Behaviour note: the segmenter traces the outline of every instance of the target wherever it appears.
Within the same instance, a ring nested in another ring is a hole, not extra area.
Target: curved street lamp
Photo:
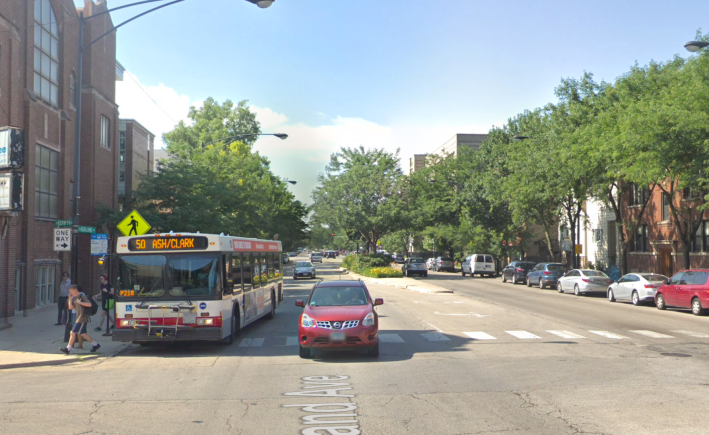
[[[699,41],[690,41],[683,45],[684,46],[686,50],[693,53],[698,51],[703,48],[709,47],[709,42]]]
[[[90,20],[118,10],[151,3],[164,2],[168,0],[143,0],[113,8],[85,17],[83,11],[79,12],[78,49],[76,72],[77,76],[76,81],[79,88],[79,97],[75,99],[75,128],[74,159],[73,205],[72,218],[74,232],[71,245],[71,269],[75,279],[78,278],[78,236],[75,232],[79,224],[79,210],[81,165],[80,156],[81,147],[82,107],[81,91],[83,84],[83,59],[84,51],[100,40],[116,31],[121,27],[141,17],[163,8],[185,1],[186,0],[173,0],[155,7],[126,20],[84,45],[84,31],[85,23]],[[246,0],[263,9],[271,6],[275,0]]]
[[[213,142],[206,144],[202,143],[202,148],[205,148],[207,146],[222,142],[228,141],[229,140],[252,136],[274,136],[282,140],[288,139],[288,135],[284,133],[273,133],[267,134],[261,133],[257,134],[253,133],[245,133],[223,138]]]
[[[531,137],[530,136],[516,135],[518,136],[514,136],[512,139],[517,141],[521,141],[529,139],[531,139]]]

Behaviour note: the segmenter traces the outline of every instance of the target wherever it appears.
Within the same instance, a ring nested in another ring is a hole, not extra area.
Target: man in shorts
[[[89,315],[88,311],[91,307],[91,302],[86,295],[82,293],[80,285],[71,285],[69,288],[69,293],[68,308],[76,310],[76,321],[72,329],[69,341],[68,346],[64,348],[60,348],[60,351],[68,355],[73,348],[73,346],[79,336],[92,343],[91,353],[97,351],[101,346],[88,335],[87,330],[87,325],[89,321]]]

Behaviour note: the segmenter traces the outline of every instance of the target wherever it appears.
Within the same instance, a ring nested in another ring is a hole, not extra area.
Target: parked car
[[[402,270],[403,274],[407,277],[413,275],[418,275],[426,277],[428,273],[425,262],[422,258],[415,257],[409,258],[403,263]]]
[[[709,277],[709,270],[704,269],[702,270],[688,270],[677,273],[663,283],[657,290],[655,296],[655,303],[658,309],[663,310],[669,307],[674,308],[687,309],[691,309],[693,314],[699,316],[704,314],[707,306],[709,308],[709,285],[706,284]]]
[[[394,262],[398,264],[404,264],[405,262],[405,258],[403,254],[397,254],[393,256],[393,258]]]
[[[282,259],[283,264],[286,264],[290,262],[290,256],[287,254],[283,254]]]
[[[607,297],[610,302],[621,301],[630,301],[635,305],[639,305],[644,302],[650,301],[654,302],[656,290],[668,279],[665,275],[646,273],[630,273],[621,277],[620,279],[609,286],[607,292]]]
[[[372,299],[364,283],[360,281],[324,281],[315,285],[306,301],[296,299],[295,306],[304,307],[303,313],[299,316],[298,334],[299,340],[299,357],[304,358],[310,358],[312,349],[341,350],[349,350],[364,349],[370,357],[379,357],[378,324],[378,316],[373,307],[383,304],[383,299]]]
[[[433,270],[435,263],[435,258],[428,258],[426,261],[426,269],[429,270]]]
[[[296,253],[295,252],[291,252],[287,254],[289,257],[295,257],[296,255]]]
[[[533,262],[513,261],[502,270],[502,283],[506,282],[509,280],[514,284],[521,282],[525,282],[528,272],[537,264]]]
[[[479,274],[481,276],[485,275],[493,277],[496,273],[494,259],[492,255],[486,254],[475,254],[467,256],[461,266],[462,277],[469,273],[472,278],[475,274]]]
[[[455,272],[455,268],[453,259],[449,257],[437,257],[435,261],[435,271],[442,271]]]
[[[573,269],[557,281],[557,292],[563,293],[572,289],[576,296],[584,295],[588,293],[601,293],[606,294],[608,286],[614,282],[606,274],[600,271],[581,269]]]
[[[294,267],[293,278],[295,280],[306,277],[311,278],[316,278],[316,269],[312,263],[307,261],[301,261],[296,263]]]
[[[535,285],[542,289],[543,289],[547,286],[555,286],[560,278],[566,273],[567,269],[566,265],[561,263],[540,263],[528,272],[526,282],[528,287]]]
[[[318,262],[322,263],[323,261],[323,254],[320,252],[314,252],[310,254],[310,262]]]

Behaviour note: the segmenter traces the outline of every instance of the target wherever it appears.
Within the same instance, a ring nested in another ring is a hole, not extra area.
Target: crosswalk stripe
[[[582,336],[565,330],[548,330],[546,331],[550,333],[566,339],[581,339],[586,338]]]
[[[704,333],[700,332],[685,330],[674,330],[670,332],[672,332],[689,336],[699,338],[709,338],[709,334]]]
[[[297,336],[290,336],[292,337],[287,337],[286,344],[285,346],[296,346],[299,344]]]
[[[390,334],[379,334],[378,337],[381,342],[388,343],[404,343],[404,341],[398,334],[392,333]]]
[[[530,333],[526,331],[504,331],[507,333],[516,337],[520,339],[539,339],[542,338],[538,336]]]
[[[432,342],[439,341],[449,341],[450,339],[446,336],[443,334],[436,332],[434,333],[421,333],[420,335],[425,339],[428,341]]]
[[[588,331],[590,332],[607,338],[616,339],[627,339],[628,337],[612,333],[608,331]]]
[[[471,338],[475,340],[495,340],[496,338],[484,332],[483,332],[477,331],[479,332],[463,332],[463,335],[464,334]]]
[[[260,347],[264,344],[265,338],[244,338],[241,342],[238,347]]]
[[[672,336],[648,330],[629,330],[629,332],[630,332],[642,335],[653,338],[675,338]]]

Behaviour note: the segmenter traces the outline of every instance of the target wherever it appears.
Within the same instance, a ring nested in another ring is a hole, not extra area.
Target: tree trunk
[[[683,255],[684,269],[690,269],[690,257],[691,245],[685,241],[685,243],[683,243],[683,247],[682,251]]]
[[[545,227],[545,237],[547,246],[549,253],[549,258],[550,256],[552,262],[556,260],[550,235],[550,231]]]

